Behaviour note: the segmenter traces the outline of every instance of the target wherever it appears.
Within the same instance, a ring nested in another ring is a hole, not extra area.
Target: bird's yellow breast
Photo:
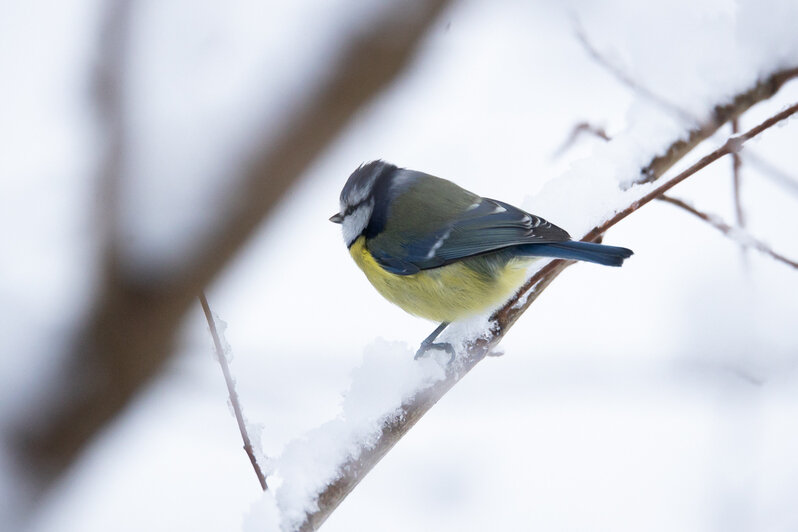
[[[440,267],[421,271],[411,275],[397,275],[383,269],[375,260],[365,245],[365,237],[361,236],[350,246],[350,254],[371,283],[381,295],[407,312],[428,319],[441,322],[450,322],[487,311],[505,301],[524,282],[528,260],[514,258],[500,263],[494,267],[486,268],[484,262],[477,269],[475,261],[485,261],[484,257],[469,258]]]

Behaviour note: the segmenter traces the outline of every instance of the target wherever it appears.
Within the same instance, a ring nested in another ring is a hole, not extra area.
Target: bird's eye
[[[350,206],[345,210],[344,215],[345,217],[351,215],[354,211],[355,210],[355,206]]]

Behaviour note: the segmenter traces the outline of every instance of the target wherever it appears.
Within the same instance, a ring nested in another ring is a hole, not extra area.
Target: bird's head
[[[343,236],[347,246],[351,246],[354,242],[367,228],[374,212],[376,204],[384,199],[380,192],[388,182],[396,167],[381,160],[377,160],[362,165],[351,174],[343,188],[340,197],[340,211],[329,218],[331,222],[341,224]]]

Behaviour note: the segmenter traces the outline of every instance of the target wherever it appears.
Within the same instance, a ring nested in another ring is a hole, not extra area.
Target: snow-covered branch
[[[282,517],[283,530],[316,530],[361,480],[428,410],[495,347],[523,313],[558,275],[573,262],[554,260],[543,264],[511,300],[494,313],[487,328],[467,339],[466,348],[445,370],[445,375],[435,379],[420,379],[424,386],[403,392],[409,397],[397,407],[372,418],[377,424],[355,448],[349,438],[345,440],[346,451],[340,454],[345,460],[331,467],[327,462],[324,473],[332,477],[316,483],[322,490],[303,489],[300,495],[286,499],[271,499],[267,504],[276,504]],[[738,116],[754,104],[770,97],[788,80],[798,75],[798,69],[777,72],[757,84],[750,90],[734,98],[732,103],[716,105],[713,114],[714,119],[689,132],[686,140],[677,139],[664,151],[664,155],[653,153],[642,174],[647,177],[641,182],[633,183],[625,190],[616,186],[616,196],[625,203],[613,212],[604,212],[599,223],[583,235],[583,241],[598,241],[615,224],[676,185],[725,155],[737,152],[743,143],[798,111],[798,104],[788,108],[741,135],[730,138],[724,145],[702,158],[686,170],[660,184],[657,180],[674,164],[686,155],[703,139],[710,137],[726,122]],[[316,439],[330,445],[328,433],[323,430],[303,438],[302,445],[313,445],[307,440]],[[296,489],[290,484],[297,482],[307,487],[307,479],[290,478],[290,474],[282,476],[289,489]],[[283,466],[289,469],[294,457],[277,458],[277,471]],[[563,194],[571,194],[570,189],[564,189]],[[337,433],[344,429],[336,426]]]
[[[762,78],[750,89],[735,96],[731,102],[716,105],[710,115],[709,121],[689,131],[685,138],[673,143],[664,153],[656,157],[641,170],[640,182],[650,182],[656,180],[700,143],[707,139],[719,129],[721,125],[740,117],[747,110],[757,103],[769,99],[787,82],[798,77],[798,67],[781,70]]]

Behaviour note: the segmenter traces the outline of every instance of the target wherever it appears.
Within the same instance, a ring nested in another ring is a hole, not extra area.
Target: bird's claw
[[[450,364],[455,358],[456,352],[454,348],[450,343],[446,342],[422,342],[414,357],[415,360],[417,360],[425,355],[428,350],[433,349],[441,349],[447,352],[450,356],[448,363]]]

